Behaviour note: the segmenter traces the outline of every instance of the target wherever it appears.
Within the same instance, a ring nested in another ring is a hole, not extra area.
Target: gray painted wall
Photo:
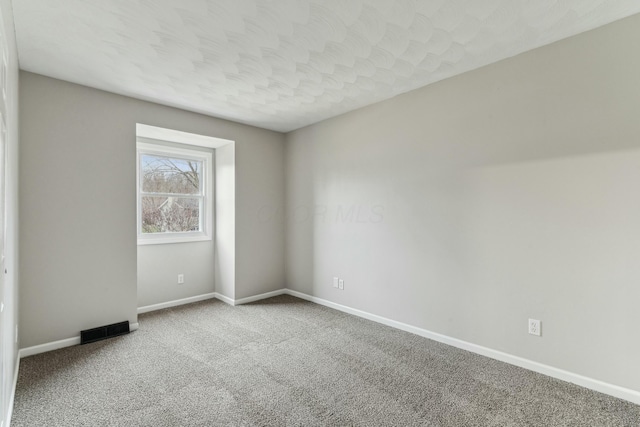
[[[16,341],[16,331],[18,324],[18,267],[19,263],[18,250],[18,150],[19,133],[18,122],[18,59],[15,38],[13,17],[11,4],[10,0],[0,0],[0,14],[2,30],[0,37],[6,48],[7,56],[7,75],[6,80],[7,96],[5,116],[6,132],[6,161],[4,167],[0,167],[5,179],[5,218],[6,222],[5,237],[5,259],[4,266],[6,270],[1,298],[4,305],[1,324],[2,350],[2,385],[1,419],[8,425],[9,404],[12,391],[16,367],[18,348]]]
[[[236,204],[235,295],[252,295],[282,288],[284,280],[284,222],[282,212],[284,200],[283,138],[282,134],[129,98],[21,71],[20,229],[21,315],[21,348],[77,336],[80,330],[122,320],[136,321],[137,298],[136,294],[135,161],[135,124],[140,123],[228,139],[235,141]],[[280,208],[280,214],[272,216],[264,223],[259,213],[262,205],[272,205]]]
[[[142,307],[215,292],[214,273],[214,240],[209,241],[167,244],[141,245],[137,248],[137,260],[138,307]],[[177,284],[177,274],[184,274],[185,284]]]
[[[602,28],[287,134],[286,152],[287,242],[287,288],[614,384],[640,391],[640,341],[638,337],[640,289],[640,192],[637,187],[640,180],[640,56],[635,53],[640,35],[640,15]],[[543,322],[541,339],[527,334],[527,318],[537,318]],[[346,280],[343,292],[332,287],[333,275]]]

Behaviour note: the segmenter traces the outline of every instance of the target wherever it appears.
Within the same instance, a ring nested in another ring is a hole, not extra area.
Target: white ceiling
[[[109,91],[279,131],[289,131],[479,67],[640,12],[640,0],[260,0],[13,0],[20,67],[25,70]]]

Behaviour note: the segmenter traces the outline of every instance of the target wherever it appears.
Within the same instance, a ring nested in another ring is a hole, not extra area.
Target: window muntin
[[[171,243],[205,240],[211,240],[212,214],[212,154],[194,149],[170,147],[141,141],[138,139],[138,244]]]

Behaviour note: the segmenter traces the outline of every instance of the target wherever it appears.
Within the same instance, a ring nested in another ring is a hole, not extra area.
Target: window
[[[211,151],[203,151],[196,147],[185,146],[180,148],[144,138],[138,138],[137,148],[138,190],[138,244],[174,243],[207,240],[211,240],[213,207],[212,202],[212,186],[213,176]]]

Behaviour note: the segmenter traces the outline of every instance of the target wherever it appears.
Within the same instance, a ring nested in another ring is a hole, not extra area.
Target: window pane
[[[150,197],[144,196],[141,201],[142,233],[184,232],[189,232],[200,231],[200,198],[154,197]]]
[[[202,161],[166,157],[147,154],[141,154],[142,191],[147,192],[165,193],[182,194],[200,194],[200,187],[202,168]]]

